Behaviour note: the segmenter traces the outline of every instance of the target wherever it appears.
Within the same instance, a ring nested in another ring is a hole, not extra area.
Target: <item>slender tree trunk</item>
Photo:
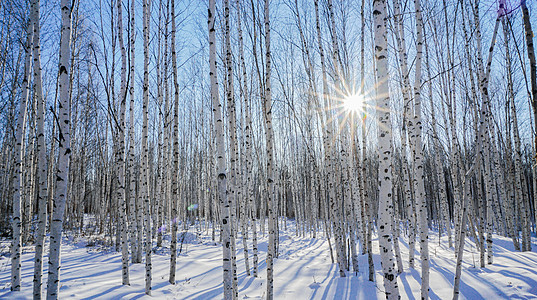
[[[327,222],[334,223],[326,228],[334,229],[334,238],[336,243],[335,248],[336,248],[339,272],[341,277],[345,276],[344,266],[346,265],[342,260],[344,246],[341,239],[341,233],[339,208],[336,204],[335,170],[333,153],[334,154],[333,148],[334,136],[333,119],[331,107],[331,101],[328,96],[329,91],[327,74],[324,51],[322,44],[322,38],[318,4],[318,0],[314,0],[315,9],[316,29],[321,63],[323,88],[322,87],[323,100],[325,108],[325,117],[323,120],[324,133],[323,138],[323,144],[325,151],[325,158],[327,182],[327,192],[330,209],[326,208],[327,215],[325,217]]]
[[[33,56],[34,62],[33,66],[34,72],[34,87],[35,103],[37,107],[36,115],[37,155],[37,195],[36,199],[38,207],[38,224],[35,243],[34,276],[33,279],[33,293],[34,299],[41,299],[42,295],[42,283],[43,255],[45,238],[47,215],[46,205],[47,203],[47,172],[46,151],[44,131],[45,110],[46,100],[43,95],[42,85],[40,39],[40,0],[34,0],[31,5],[33,25]]]
[[[400,254],[399,238],[400,232],[398,206],[399,201],[399,197],[398,188],[394,186],[393,192],[396,196],[397,201],[393,203],[395,203],[394,210],[394,214],[392,219],[393,237],[393,243],[396,261],[397,267],[397,274],[400,274],[404,272],[404,270],[401,253]]]
[[[118,36],[121,53],[121,83],[119,99],[120,105],[118,132],[119,145],[116,154],[116,161],[118,173],[118,181],[116,191],[116,197],[119,204],[119,210],[118,212],[120,220],[121,232],[122,266],[122,285],[130,285],[129,280],[129,260],[128,237],[128,224],[126,214],[125,172],[125,116],[127,92],[127,81],[126,76],[127,62],[126,51],[123,38],[123,22],[122,13],[123,9],[121,0],[117,0],[118,20]]]
[[[13,218],[12,222],[13,238],[11,253],[11,291],[20,291],[21,281],[21,258],[22,252],[21,233],[22,225],[21,220],[22,216],[21,209],[21,189],[23,189],[21,181],[23,173],[24,147],[25,125],[27,121],[27,105],[30,88],[29,83],[30,85],[32,62],[33,36],[33,22],[29,21],[27,27],[27,39],[24,47],[25,55],[24,75],[22,83],[22,89],[21,98],[19,106],[19,113],[15,135],[15,141],[14,158],[15,158],[12,182],[13,186]]]
[[[392,138],[390,114],[390,99],[388,83],[389,76],[388,71],[386,24],[387,13],[385,0],[374,0],[373,5],[373,11],[375,33],[374,38],[375,50],[377,93],[377,117],[379,121],[378,139],[380,159],[379,164],[379,206],[378,210],[379,218],[379,243],[383,273],[385,291],[387,299],[400,299],[397,281],[397,275],[394,269],[394,264],[393,249],[391,243],[392,230],[391,229],[391,216],[393,212],[392,189]]]
[[[243,127],[245,155],[245,165],[242,167],[246,174],[246,178],[243,178],[245,196],[244,194],[243,218],[241,219],[243,236],[244,258],[246,271],[246,275],[250,276],[249,258],[248,254],[249,254],[247,242],[248,238],[248,232],[249,214],[251,214],[251,219],[254,229],[255,227],[255,219],[252,204],[254,195],[253,194],[253,189],[251,173],[252,171],[252,163],[251,134],[250,101],[248,91],[247,74],[244,56],[244,46],[241,22],[241,0],[236,0],[237,18],[237,24],[239,44],[240,69],[242,74],[242,86],[241,93],[244,103],[244,121],[245,123]]]
[[[231,258],[231,230],[230,205],[227,193],[226,163],[225,156],[225,146],[222,109],[222,106],[219,100],[217,77],[215,33],[215,16],[216,12],[215,5],[215,0],[209,0],[208,17],[209,45],[210,80],[211,82],[211,96],[215,126],[214,127],[216,140],[217,170],[217,179],[218,185],[217,192],[221,210],[221,214],[222,230],[221,234],[223,253],[223,277],[224,299],[228,300],[234,298]]]
[[[265,0],[264,5],[264,18],[265,40],[265,57],[266,61],[265,72],[265,90],[263,102],[263,108],[265,124],[265,133],[267,148],[267,178],[268,196],[267,200],[269,224],[269,233],[267,259],[267,300],[271,300],[274,298],[273,289],[273,261],[276,249],[275,248],[276,225],[275,196],[274,181],[275,177],[274,172],[275,168],[274,153],[274,136],[272,120],[272,102],[271,79],[271,51],[270,30],[269,7],[269,0]]]
[[[533,110],[535,126],[534,132],[537,132],[537,64],[533,40],[534,36],[531,25],[529,11],[526,4],[526,0],[521,0],[520,3],[523,15],[523,19],[525,31],[525,37],[527,49],[527,53],[530,65],[531,89],[531,101]],[[535,135],[534,150],[537,151],[537,135]],[[537,201],[534,201],[535,205],[535,209],[537,212]],[[537,159],[537,153],[534,153],[536,161]]]
[[[373,219],[372,209],[370,207],[370,201],[371,197],[369,195],[369,183],[367,173],[367,143],[366,120],[366,113],[364,110],[364,116],[362,119],[362,177],[363,184],[362,182],[364,193],[363,191],[364,210],[367,215],[366,218],[366,243],[368,259],[368,280],[372,282],[375,280],[374,274],[375,272],[374,267],[374,263],[372,249],[372,241]]]
[[[229,139],[230,165],[229,180],[227,183],[228,200],[230,204],[230,225],[231,255],[232,275],[233,281],[232,283],[234,299],[239,297],[238,296],[236,261],[236,238],[237,224],[236,220],[237,202],[240,197],[240,190],[237,186],[237,175],[239,152],[238,150],[236,124],[236,109],[234,95],[233,72],[231,48],[230,10],[229,5],[229,0],[224,0],[224,7],[225,31],[225,49],[226,89],[225,87],[227,104],[228,132]]]
[[[30,116],[30,121],[28,122],[29,130],[29,138],[28,136],[29,148],[28,153],[25,157],[24,178],[25,185],[21,197],[23,201],[23,211],[22,220],[23,218],[22,243],[24,244],[28,242],[30,238],[30,227],[32,212],[32,201],[34,200],[35,184],[35,165],[36,155],[35,151],[36,145],[35,131],[36,125],[35,121],[36,119],[35,113],[37,110],[36,103],[34,100]],[[33,45],[32,50],[33,52]]]
[[[480,137],[483,143],[483,148],[479,148],[480,154],[484,159],[484,176],[487,206],[491,203],[493,195],[492,184],[493,179],[490,170],[491,163],[490,154],[491,145],[490,130],[490,126],[491,112],[488,88],[493,51],[496,40],[500,20],[505,14],[505,4],[503,0],[499,0],[499,6],[498,15],[495,24],[490,48],[489,48],[487,61],[484,70],[481,55],[481,37],[478,12],[476,3],[474,19],[476,20],[478,52],[478,64],[480,83],[480,87],[483,97],[483,102],[481,111],[480,126],[484,126],[484,130],[480,131],[481,136]],[[482,235],[480,239],[481,247],[481,266],[484,267],[484,259],[483,255],[484,251],[484,235]],[[481,230],[484,230],[484,221],[482,218],[481,223]],[[526,214],[523,218],[526,224],[527,219]],[[523,226],[523,238],[524,236],[524,230],[528,226]],[[491,239],[489,243],[493,243]],[[482,215],[485,212],[481,211]]]
[[[179,139],[178,135],[179,127],[179,88],[177,72],[177,62],[175,45],[176,41],[175,5],[175,0],[171,0],[171,41],[172,63],[172,68],[174,83],[174,109],[173,132],[173,169],[171,173],[172,194],[171,205],[171,237],[170,252],[171,256],[170,261],[170,269],[169,282],[175,285],[177,250],[177,202],[179,195],[179,191],[178,174],[175,173],[179,171]]]
[[[363,107],[363,112],[361,128],[362,138],[362,153],[361,172],[363,211],[365,214],[364,223],[365,231],[363,244],[366,249],[368,257],[368,280],[372,282],[374,281],[374,265],[372,249],[372,231],[373,217],[369,207],[368,178],[366,175],[367,168],[366,164],[367,160],[367,133],[366,128],[367,108]],[[361,28],[360,67],[360,90],[363,95],[364,93],[365,79],[365,48],[364,44],[365,40],[365,16],[364,12],[365,8],[365,0],[362,0],[360,9],[361,17]]]
[[[61,237],[63,229],[63,219],[68,192],[69,172],[69,162],[71,154],[70,131],[70,108],[69,104],[70,94],[69,72],[70,68],[71,17],[71,1],[67,0],[61,0],[60,4],[62,17],[59,64],[59,105],[57,115],[59,126],[58,145],[58,159],[56,177],[56,186],[55,195],[53,203],[53,211],[52,222],[50,226],[50,235],[49,266],[47,288],[47,299],[57,299],[59,291],[59,282]]]
[[[130,0],[131,6],[129,13],[130,21],[129,48],[130,52],[129,61],[130,76],[129,97],[130,101],[129,108],[129,130],[128,134],[129,138],[128,159],[129,186],[127,196],[129,200],[129,214],[133,220],[129,223],[130,229],[131,253],[133,263],[141,263],[141,258],[138,254],[141,249],[141,238],[140,240],[142,230],[141,225],[137,219],[136,198],[136,185],[135,164],[134,141],[134,107],[135,103],[134,94],[135,68],[134,70],[135,50],[135,0]]]
[[[400,0],[394,0],[394,15],[398,31],[395,31],[395,36],[398,47],[398,57],[402,78],[403,109],[402,142],[402,158],[405,194],[406,197],[409,204],[409,225],[411,233],[409,239],[409,267],[414,269],[415,235],[415,230],[416,226],[414,218],[414,210],[411,189],[411,181],[415,184],[416,174],[410,174],[410,169],[416,169],[416,165],[409,166],[407,158],[407,144],[409,136],[411,136],[415,129],[412,121],[408,120],[409,105],[411,100],[411,87],[409,77],[410,73],[408,69],[408,56],[406,50],[405,35],[402,12],[400,10]],[[414,138],[411,141],[411,149],[414,149]],[[413,150],[410,153],[412,159],[416,156]],[[407,124],[411,131],[407,134]]]
[[[462,204],[462,208],[461,219],[462,223],[459,228],[460,228],[459,237],[458,241],[459,245],[457,246],[458,252],[457,250],[456,268],[454,281],[454,285],[453,300],[457,300],[459,296],[460,290],[460,283],[462,268],[462,263],[466,232],[466,224],[467,214],[466,212],[467,208],[467,204],[469,200],[470,194],[470,188],[469,177],[470,171],[466,175],[463,181],[463,192],[464,194]]]
[[[419,207],[418,213],[420,232],[420,253],[422,274],[421,275],[421,299],[428,299],[429,291],[429,260],[428,237],[428,214],[425,190],[424,160],[423,151],[423,147],[421,139],[422,135],[421,100],[421,74],[423,46],[423,24],[421,12],[420,0],[414,0],[416,13],[416,52],[414,92],[414,114],[412,119],[411,131],[412,129],[411,139],[413,143],[415,171],[414,182],[416,196]]]
[[[344,223],[345,222],[342,210],[345,204],[335,207],[335,231],[336,245],[338,252],[338,261],[341,277],[345,277],[345,270],[348,270],[347,265],[347,257],[345,243],[346,236]],[[340,77],[343,70],[339,63],[339,46],[337,40],[337,35],[335,25],[335,19],[332,0],[328,0],[328,7],[330,24],[330,28],[332,44],[332,62],[334,70],[333,78],[334,76],[336,97],[340,96],[337,91],[340,90],[341,81]],[[333,160],[335,166],[334,175],[337,175],[345,189],[349,188],[348,179],[346,172],[347,167],[345,162],[347,155],[346,148],[347,146],[345,142],[341,142],[347,138],[346,126],[342,125],[339,128],[339,132],[334,132],[334,134],[338,134],[340,145],[340,152],[339,163],[336,163],[336,150],[338,146],[334,145]],[[343,189],[335,187],[336,189],[336,199],[340,199],[344,198]],[[342,172],[337,172],[338,167],[342,168]]]
[[[150,173],[149,161],[150,162],[148,142],[148,116],[149,94],[149,45],[151,0],[143,0],[143,25],[144,47],[144,68],[143,91],[143,116],[142,139],[142,155],[141,178],[141,198],[143,199],[144,207],[145,238],[144,242],[145,254],[145,292],[147,295],[151,295],[152,284],[152,265],[151,261],[152,249],[151,217],[150,196]]]

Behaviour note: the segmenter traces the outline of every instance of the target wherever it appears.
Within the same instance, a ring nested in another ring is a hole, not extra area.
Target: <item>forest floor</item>
[[[153,268],[153,284],[152,297],[144,295],[144,264],[130,264],[130,286],[121,286],[121,254],[108,247],[96,246],[94,237],[65,238],[62,247],[62,259],[60,299],[222,299],[222,249],[220,244],[211,241],[210,232],[197,232],[193,225],[185,236],[181,253],[177,260],[177,278],[175,286],[168,283],[169,263],[169,252],[167,238],[161,248],[156,249],[152,258]],[[280,233],[279,258],[275,260],[274,290],[275,299],[385,299],[377,237],[373,241],[375,268],[375,282],[368,282],[367,255],[359,255],[360,271],[356,274],[350,272],[346,278],[340,278],[335,265],[331,263],[328,241],[320,233],[317,239],[296,236],[294,222],[288,222],[288,230]],[[479,269],[479,253],[472,241],[468,238],[465,247],[461,285],[461,299],[537,299],[537,239],[532,238],[533,251],[524,253],[513,251],[513,244],[509,239],[494,235],[494,264]],[[455,266],[454,250],[447,247],[447,237],[443,236],[439,246],[437,232],[430,231],[430,299],[452,299]],[[0,241],[0,299],[32,299],[33,260],[34,254],[32,247],[25,247],[22,259],[22,292],[10,292],[10,276],[9,241]],[[239,299],[263,299],[265,294],[267,236],[259,238],[259,277],[246,276],[241,240],[237,238],[237,258]],[[416,251],[416,269],[408,269],[408,250],[407,239],[402,237],[400,243],[405,271],[398,277],[398,286],[403,299],[420,299],[420,255]],[[48,259],[44,258],[44,282],[46,283]],[[250,250],[250,268],[252,254]]]

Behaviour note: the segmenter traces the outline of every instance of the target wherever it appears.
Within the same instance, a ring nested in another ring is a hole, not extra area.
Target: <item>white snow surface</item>
[[[130,286],[121,286],[121,254],[104,247],[88,246],[89,238],[63,238],[62,249],[60,299],[219,299],[223,298],[222,279],[222,246],[211,240],[210,230],[198,232],[193,225],[189,230],[177,261],[177,278],[175,286],[168,283],[169,261],[168,236],[161,249],[156,248],[152,258],[153,270],[152,297],[144,294],[144,264],[130,264]],[[350,272],[343,279],[339,275],[336,264],[332,264],[327,240],[321,232],[315,240],[311,236],[297,237],[294,222],[288,221],[288,230],[280,232],[279,258],[275,260],[274,291],[275,299],[385,299],[377,238],[373,240],[375,271],[375,282],[368,282],[367,255],[359,255],[359,270],[357,274]],[[466,239],[461,286],[461,299],[537,299],[537,239],[532,238],[533,252],[515,252],[511,240],[494,234],[494,264],[479,269],[479,253],[471,239]],[[452,299],[455,266],[454,249],[447,248],[447,237],[443,235],[439,246],[437,232],[431,231],[429,244],[430,250],[430,299]],[[32,299],[33,262],[34,252],[32,247],[25,247],[22,259],[22,286],[20,292],[10,292],[10,260],[7,251],[10,241],[3,241],[0,248],[4,255],[0,256],[0,299]],[[239,299],[264,299],[266,292],[266,263],[267,235],[259,238],[259,277],[246,276],[240,233],[237,242],[237,263]],[[419,244],[416,240],[416,269],[408,269],[408,246],[406,237],[401,237],[400,243],[405,271],[398,277],[399,290],[403,299],[420,299],[420,275]],[[48,260],[45,256],[43,281],[45,294]],[[251,238],[248,242],[251,268],[252,266]],[[179,230],[179,242],[182,234]]]

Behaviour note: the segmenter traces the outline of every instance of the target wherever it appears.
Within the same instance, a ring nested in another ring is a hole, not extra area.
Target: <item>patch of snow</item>
[[[169,235],[164,236],[163,248],[156,248],[152,258],[153,272],[153,288],[151,297],[144,294],[144,264],[130,264],[130,286],[121,286],[121,254],[104,245],[99,237],[68,238],[63,240],[60,299],[222,299],[222,246],[212,241],[209,230],[200,234],[193,226],[188,231],[178,230],[178,241],[180,245],[184,233],[182,253],[178,256],[176,285],[168,284],[169,260]],[[274,299],[384,299],[378,240],[373,239],[374,260],[376,269],[374,282],[368,282],[367,255],[359,255],[359,273],[349,272],[345,278],[339,277],[336,264],[331,264],[328,244],[321,231],[316,239],[296,236],[294,222],[288,222],[288,232],[280,232],[279,258],[275,260]],[[478,264],[479,254],[472,241],[468,238],[465,247],[461,285],[461,299],[537,299],[537,252],[515,252],[509,238],[494,235],[494,264],[488,265],[483,269],[473,267]],[[455,266],[454,249],[447,248],[447,239],[444,235],[439,245],[437,232],[430,231],[430,299],[448,299],[452,297]],[[237,239],[237,266],[239,299],[263,299],[265,295],[267,236],[259,236],[259,278],[246,276],[241,236],[239,232]],[[10,292],[10,255],[0,255],[0,299],[32,299],[33,251],[29,246],[22,257],[22,286],[20,292]],[[398,278],[398,285],[402,299],[418,299],[420,294],[420,269],[419,252],[416,250],[416,269],[408,269],[408,254],[407,237],[401,235],[400,244],[405,270]],[[43,282],[46,282],[48,259],[44,259]],[[250,264],[252,268],[252,257],[251,240],[248,240]],[[10,242],[3,240],[0,245],[2,249]],[[533,249],[537,249],[536,241],[533,237]]]

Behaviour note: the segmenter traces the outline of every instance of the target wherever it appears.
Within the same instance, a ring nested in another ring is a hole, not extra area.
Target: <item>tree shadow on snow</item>
[[[328,274],[332,274],[331,278],[325,288],[321,299],[372,299],[377,298],[374,283],[371,283],[360,276],[354,276],[348,273],[347,277],[340,277],[339,272],[335,272],[334,268],[337,264],[332,264]],[[321,289],[314,285],[310,285],[310,288],[316,288],[310,299],[316,299],[316,292]],[[331,294],[330,291],[333,287],[335,293]],[[326,277],[321,283],[330,277]]]

